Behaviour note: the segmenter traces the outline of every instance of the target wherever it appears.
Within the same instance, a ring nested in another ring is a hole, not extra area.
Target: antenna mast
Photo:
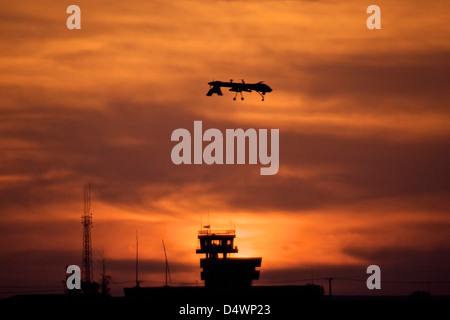
[[[167,256],[165,247],[164,240],[162,240],[163,247],[165,256],[165,285],[167,288],[168,284],[168,277],[169,275],[169,279],[171,286],[172,284],[170,272]]]
[[[138,278],[138,234],[136,229],[136,287],[139,287],[140,280],[139,282]]]
[[[92,250],[91,230],[93,226],[92,219],[92,214],[90,210],[90,184],[84,187],[84,207],[82,219],[83,231],[83,237],[82,260],[82,282],[90,282],[93,278]]]

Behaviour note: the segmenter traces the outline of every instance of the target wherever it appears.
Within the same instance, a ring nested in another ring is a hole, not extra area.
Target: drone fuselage
[[[269,86],[263,83],[262,81],[257,83],[245,83],[243,80],[242,83],[230,81],[229,82],[213,81],[208,83],[211,87],[206,96],[210,96],[214,94],[223,95],[221,91],[222,87],[226,88],[230,88],[229,91],[236,92],[236,95],[241,92],[241,98],[243,101],[242,92],[250,92],[254,91],[258,92],[261,96],[265,95],[267,92],[271,92],[273,90]],[[235,95],[234,100],[237,99]],[[263,99],[264,101],[264,96]]]

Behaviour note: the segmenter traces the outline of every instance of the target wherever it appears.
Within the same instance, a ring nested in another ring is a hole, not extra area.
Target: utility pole
[[[329,295],[331,298],[332,293],[332,289],[330,288],[332,288],[331,283],[334,278],[328,277],[330,278],[326,278],[324,279],[328,280],[329,284]]]

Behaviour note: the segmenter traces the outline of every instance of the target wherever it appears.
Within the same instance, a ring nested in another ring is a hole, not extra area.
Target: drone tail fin
[[[220,95],[220,96],[224,95],[222,94],[220,86],[213,86],[208,92],[206,95],[208,96],[212,96],[214,93]]]

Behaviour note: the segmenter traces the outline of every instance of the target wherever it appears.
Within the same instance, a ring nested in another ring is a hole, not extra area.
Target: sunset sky
[[[89,181],[92,187],[94,279],[100,279],[100,254],[104,250],[114,295],[123,295],[122,287],[134,285],[135,233],[139,233],[140,271],[144,286],[160,286],[164,280],[164,255],[161,240],[165,242],[174,285],[200,285],[200,255],[196,255],[198,228],[208,222],[215,228],[236,227],[239,256],[262,256],[261,277],[254,285],[305,284],[309,279],[328,288],[324,277],[334,277],[333,293],[343,295],[406,295],[416,290],[450,295],[450,46],[449,1],[362,1],[226,0],[36,1],[1,1],[0,29],[0,298],[19,293],[62,292],[66,265],[81,264],[83,188]],[[203,129],[280,129],[280,165],[278,174],[266,177],[259,174],[260,165],[173,165],[171,133],[179,127],[193,131],[194,120],[203,120]],[[253,82],[264,80],[274,90],[262,101],[258,93],[244,93],[245,101],[232,101],[234,94],[223,88],[223,96],[206,97],[210,80]],[[366,267],[373,264],[381,266],[382,290],[371,291],[366,288]],[[72,3],[81,7],[81,30],[66,29],[67,8]],[[380,5],[382,30],[368,30],[366,8],[372,4]]]

